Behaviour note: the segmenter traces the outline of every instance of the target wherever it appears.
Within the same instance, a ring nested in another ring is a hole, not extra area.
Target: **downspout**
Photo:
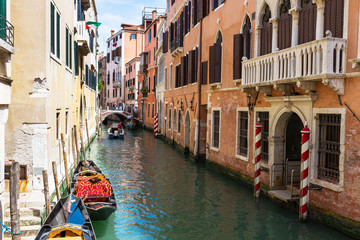
[[[201,66],[199,67],[200,71],[198,82],[198,97],[199,95],[198,102],[198,132],[197,147],[196,160],[199,161],[200,161],[200,137],[201,119],[201,88],[203,76],[202,65],[202,17],[200,20],[200,34],[199,53],[199,63],[197,63]]]

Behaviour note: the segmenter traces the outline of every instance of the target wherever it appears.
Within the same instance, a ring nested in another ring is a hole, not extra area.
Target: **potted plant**
[[[145,87],[140,90],[142,93],[148,93],[149,91],[147,87]]]

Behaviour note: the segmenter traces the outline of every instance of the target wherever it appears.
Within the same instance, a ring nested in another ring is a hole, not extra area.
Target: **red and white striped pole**
[[[300,192],[300,201],[299,218],[301,221],[305,221],[307,217],[307,213],[308,197],[308,181],[309,183],[308,175],[309,157],[309,153],[310,131],[307,125],[307,122],[305,122],[305,126],[301,132],[302,134],[302,138],[301,159],[301,171]]]
[[[158,113],[155,113],[154,126],[154,136],[157,137],[158,135]]]
[[[261,140],[262,140],[261,136],[262,126],[260,123],[260,119],[258,119],[258,121],[255,127],[256,127],[255,138],[255,168],[254,187],[254,193],[255,197],[259,197],[260,193],[260,168],[261,150]]]

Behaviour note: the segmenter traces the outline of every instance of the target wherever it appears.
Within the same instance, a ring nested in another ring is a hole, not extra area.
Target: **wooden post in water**
[[[11,225],[11,229],[13,233],[19,233],[20,231],[20,223],[19,202],[19,190],[20,184],[20,166],[18,162],[13,162],[11,169],[10,176],[10,199]],[[12,235],[12,240],[20,240],[22,236],[18,235]]]
[[[72,152],[74,164],[78,165],[76,164],[78,163],[77,160],[75,149],[75,141],[74,132],[74,128],[72,128],[71,133],[71,138],[72,148]]]
[[[81,158],[78,146],[77,130],[77,126],[75,124],[74,126],[74,132],[75,144],[77,156],[77,160],[78,162],[82,159]]]
[[[91,151],[90,142],[89,133],[88,128],[88,124],[87,119],[85,119],[86,129],[88,143],[89,151]]]
[[[86,158],[84,145],[83,141],[82,132],[83,131],[79,130],[80,134],[81,149],[83,154],[84,160],[85,162],[86,160]]]
[[[67,160],[67,156],[65,150],[65,144],[64,135],[62,132],[61,135],[62,148],[64,163],[65,171],[65,175],[66,179],[67,187],[68,192],[70,193],[70,187],[69,176]]]
[[[52,163],[52,167],[54,179],[55,186],[57,199],[59,201],[61,197],[60,191],[59,188],[57,173],[57,170],[56,163],[54,160]]]
[[[49,193],[48,178],[47,170],[43,170],[42,172],[43,176],[44,190],[45,201],[46,207],[46,216],[50,216],[49,215],[51,211],[50,201],[49,197]]]

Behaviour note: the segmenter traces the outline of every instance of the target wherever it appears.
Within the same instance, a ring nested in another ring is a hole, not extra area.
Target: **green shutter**
[[[55,10],[54,6],[51,2],[51,7],[50,12],[51,10],[51,17],[50,15],[51,19],[51,53],[55,54],[55,26],[54,12]]]
[[[1,29],[0,34],[1,40],[2,38],[5,42],[6,40],[6,0],[1,0],[0,3],[0,15],[4,18],[0,18],[0,24],[2,31]]]
[[[79,52],[78,45],[76,41],[74,41],[74,49],[75,67],[74,65],[75,69],[75,76],[78,76],[79,74],[79,54],[78,54]]]
[[[69,59],[69,66],[71,70],[73,66],[72,65],[72,57],[73,59],[72,52],[72,44],[71,46],[72,42],[72,36],[69,32],[69,52],[70,50],[69,56],[70,54]]]
[[[69,31],[66,27],[66,32],[65,30],[66,34],[66,66],[69,66]]]
[[[56,33],[57,37],[56,35],[56,46],[57,48],[56,55],[60,60],[60,16],[58,12],[57,15],[57,27],[56,31],[57,29]]]

